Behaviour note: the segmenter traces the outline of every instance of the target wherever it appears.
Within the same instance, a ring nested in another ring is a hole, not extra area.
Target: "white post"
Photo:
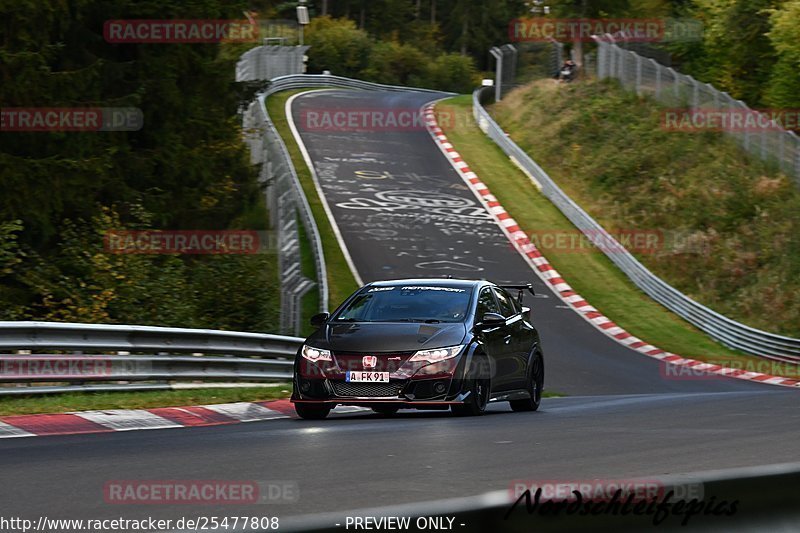
[[[635,89],[637,94],[641,94],[642,70],[642,58],[639,54],[635,54],[636,62],[636,76]]]
[[[497,102],[501,101],[502,95],[502,71],[503,55],[502,51],[497,47],[493,47],[490,51],[491,55],[495,58],[496,62],[495,94],[495,101]]]
[[[656,87],[655,91],[656,99],[660,99],[661,88],[662,66],[652,59],[650,60],[656,72]]]

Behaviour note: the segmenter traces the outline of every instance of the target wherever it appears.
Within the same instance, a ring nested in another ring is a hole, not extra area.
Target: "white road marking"
[[[164,418],[154,414],[146,410],[109,410],[105,411],[87,411],[70,413],[92,422],[117,431],[123,431],[147,429],[177,428],[182,426]]]
[[[0,422],[0,438],[9,438],[24,437],[35,436],[34,434],[13,426],[2,422]]]
[[[202,406],[208,409],[243,422],[274,419],[279,418],[288,418],[288,415],[269,409],[260,405],[248,402],[239,402],[235,403],[208,405]]]

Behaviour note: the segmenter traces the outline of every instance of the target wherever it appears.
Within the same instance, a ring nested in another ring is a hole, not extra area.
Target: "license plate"
[[[346,374],[346,382],[382,382],[389,383],[389,372],[377,372],[355,371],[348,371]]]

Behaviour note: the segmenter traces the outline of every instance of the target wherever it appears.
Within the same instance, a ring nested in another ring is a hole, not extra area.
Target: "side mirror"
[[[521,312],[524,318],[525,317],[530,318],[531,310],[531,308],[526,306],[522,306]]]
[[[475,325],[475,328],[478,330],[490,329],[491,328],[503,325],[506,321],[505,317],[497,313],[485,313],[482,317],[480,322]]]
[[[321,313],[314,315],[310,318],[310,322],[311,326],[316,327],[320,327],[325,324],[330,317],[330,313],[324,312],[326,313]]]

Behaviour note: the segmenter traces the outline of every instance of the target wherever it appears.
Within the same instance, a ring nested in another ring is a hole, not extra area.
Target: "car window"
[[[481,317],[486,313],[499,313],[500,310],[490,288],[486,288],[481,291],[479,297],[476,312],[476,319],[481,321]]]
[[[391,286],[366,287],[334,317],[334,321],[375,322],[407,321],[418,322],[458,322],[464,320],[470,303],[472,291],[468,288],[448,286],[424,285],[399,285]]]
[[[501,289],[496,289],[495,293],[499,303],[500,308],[500,312],[504,317],[508,317],[513,315],[517,313],[518,311],[514,303],[513,298],[510,297],[507,292]]]

